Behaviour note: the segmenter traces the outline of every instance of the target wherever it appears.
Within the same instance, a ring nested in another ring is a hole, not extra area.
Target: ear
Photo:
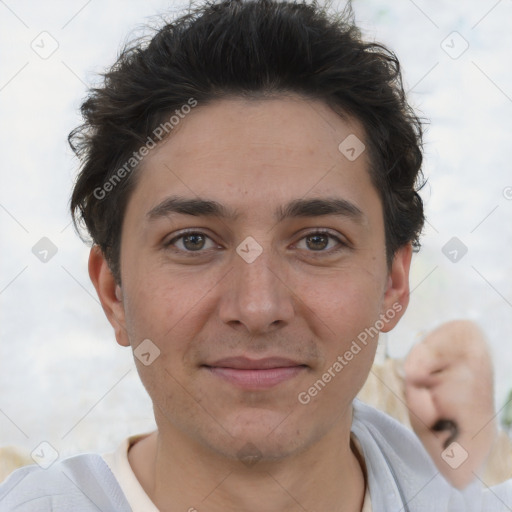
[[[114,329],[117,342],[124,347],[130,345],[126,329],[125,320],[125,314],[121,287],[116,282],[103,253],[98,245],[94,245],[90,251],[88,268],[90,278],[95,288],[101,303],[103,309],[110,323]]]
[[[388,332],[394,328],[407,309],[409,301],[410,290],[409,285],[409,274],[412,255],[412,244],[407,244],[397,250],[394,256],[389,274],[382,304],[381,314],[386,316],[387,320],[380,332]]]

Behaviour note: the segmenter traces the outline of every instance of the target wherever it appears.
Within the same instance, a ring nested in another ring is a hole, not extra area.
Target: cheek
[[[323,356],[322,367],[316,368],[315,374],[311,381],[311,385],[321,380],[330,382],[321,393],[322,397],[317,402],[318,407],[326,403],[344,396],[352,397],[356,395],[364,383],[372,365],[378,342],[378,331],[376,324],[379,318],[383,294],[383,286],[380,281],[366,272],[353,269],[353,271],[329,280],[322,286],[315,287],[314,292],[307,294],[305,301],[306,309],[312,310],[319,319],[316,323],[318,330],[317,335]]]
[[[372,274],[353,268],[345,272],[330,277],[312,282],[302,288],[301,297],[305,305],[311,309],[325,324],[326,328],[330,328],[334,332],[357,335],[357,331],[368,327],[376,321],[381,309],[384,292],[384,284]]]
[[[159,337],[175,323],[181,318],[192,308],[195,295],[193,286],[189,286],[183,289],[182,276],[168,276],[164,269],[149,264],[149,259],[142,256],[126,269],[126,276],[123,276],[123,292],[125,299],[124,303],[127,320],[134,332],[140,334],[144,329],[155,336]]]
[[[194,279],[182,273],[170,276],[160,270],[138,273],[138,278],[126,283],[127,287],[125,298],[126,323],[130,342],[135,351],[142,340],[148,339],[155,344],[159,351],[158,366],[166,368],[177,378],[186,374],[193,362],[193,356],[202,338],[201,334],[207,321],[215,313],[215,305],[212,294],[205,293],[214,286],[207,277]],[[162,371],[158,378],[165,381],[170,376]],[[141,378],[146,378],[146,368],[140,367]],[[148,375],[148,379],[155,379],[157,375]]]

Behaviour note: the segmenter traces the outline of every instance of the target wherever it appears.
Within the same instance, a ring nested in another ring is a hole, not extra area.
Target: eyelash
[[[335,240],[339,246],[330,250],[308,251],[313,255],[316,253],[320,255],[334,254],[350,246],[338,237],[327,230],[318,229],[307,233],[300,238],[299,242],[309,237],[317,235],[323,235]],[[213,241],[206,233],[195,230],[188,230],[183,232],[164,244],[165,248],[170,248],[179,240],[189,235],[201,235]],[[194,257],[194,256],[203,254],[207,251],[203,250],[193,251],[173,248],[175,251],[188,256]]]

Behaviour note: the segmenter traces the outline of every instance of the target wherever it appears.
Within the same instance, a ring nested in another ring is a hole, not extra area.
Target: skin
[[[285,96],[262,100],[225,99],[193,109],[173,134],[146,157],[124,217],[121,250],[121,285],[117,285],[100,250],[92,248],[88,270],[119,344],[135,348],[147,338],[159,348],[161,354],[147,367],[135,358],[140,377],[153,402],[158,431],[139,442],[128,452],[131,466],[148,495],[160,510],[237,511],[299,511],[305,510],[360,511],[364,494],[364,470],[350,449],[351,403],[368,375],[378,342],[375,336],[306,406],[298,402],[298,394],[311,387],[363,331],[396,305],[402,308],[382,328],[383,333],[392,329],[408,305],[411,246],[398,250],[390,267],[386,264],[384,227],[381,201],[369,177],[367,152],[350,162],[337,148],[350,133],[365,141],[364,131],[356,120],[339,116],[321,102]],[[221,358],[243,355],[254,360],[272,356],[286,357],[303,365],[293,377],[267,389],[246,389],[224,380],[204,366]],[[171,196],[214,200],[239,214],[235,220],[175,213],[148,218],[148,213]],[[336,197],[359,208],[361,215],[314,215],[276,220],[273,212],[293,200]],[[262,247],[262,253],[249,264],[235,250],[250,235]],[[190,228],[207,236],[200,250],[183,239],[168,243]],[[245,464],[238,453],[244,448],[260,458],[254,465]],[[315,229],[328,230],[336,238],[310,236]]]

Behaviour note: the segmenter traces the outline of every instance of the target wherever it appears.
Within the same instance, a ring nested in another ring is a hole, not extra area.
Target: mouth
[[[308,366],[292,360],[278,357],[271,357],[257,360],[244,357],[232,357],[219,360],[211,364],[203,365],[212,375],[245,389],[267,389],[289,380],[306,370]]]

